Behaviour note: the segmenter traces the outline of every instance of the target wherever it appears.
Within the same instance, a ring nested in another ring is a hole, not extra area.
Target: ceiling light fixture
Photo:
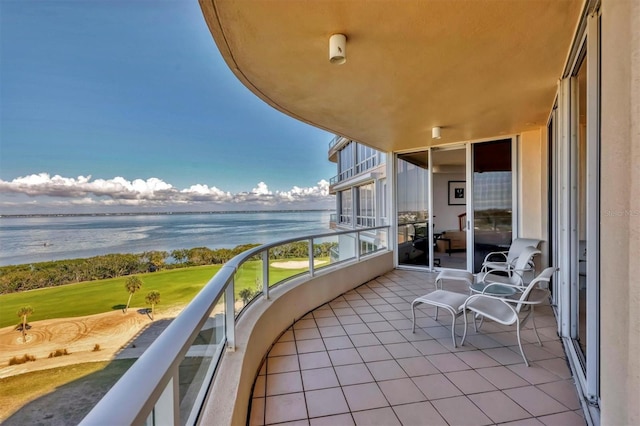
[[[332,64],[344,64],[346,61],[346,36],[343,34],[334,34],[330,37],[329,44],[329,59]]]
[[[441,128],[439,127],[433,127],[432,130],[432,138],[435,139],[440,139],[441,137]]]

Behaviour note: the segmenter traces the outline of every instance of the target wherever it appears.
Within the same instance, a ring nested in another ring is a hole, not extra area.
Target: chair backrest
[[[534,256],[542,252],[533,246],[526,246],[521,252],[519,256],[518,256],[514,265],[514,274],[512,274],[509,280],[513,284],[520,284],[520,280],[524,278],[524,271],[529,269],[529,262],[531,262]]]
[[[530,282],[520,296],[519,301],[527,301],[536,285],[542,282],[548,283],[555,272],[559,269],[555,267],[547,267],[537,276]],[[516,306],[516,311],[519,312],[524,304],[518,303]]]
[[[516,238],[512,243],[509,249],[507,256],[507,262],[512,263],[518,258],[519,258],[521,253],[526,247],[531,246],[537,248],[541,241],[542,240],[530,238]]]

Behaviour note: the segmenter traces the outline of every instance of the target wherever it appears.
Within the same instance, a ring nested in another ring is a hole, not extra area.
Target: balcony
[[[81,425],[123,424],[194,424],[202,419],[202,410],[212,406],[227,411],[226,416],[216,416],[216,423],[231,424],[240,416],[246,419],[250,391],[263,358],[284,328],[318,306],[328,302],[356,285],[381,275],[393,267],[393,253],[388,246],[388,225],[374,228],[334,232],[290,239],[260,246],[246,251],[228,261],[203,289],[86,416]],[[294,270],[288,267],[287,263],[295,263]]]
[[[329,142],[328,157],[329,161],[336,162],[338,161],[338,153],[341,147],[350,142],[350,140],[339,135],[335,135]]]
[[[83,420],[82,424],[246,424],[263,425],[299,421],[303,424],[423,424],[426,418],[430,424],[489,424],[519,421],[547,424],[586,424],[558,334],[557,325],[551,306],[536,308],[536,322],[544,347],[534,345],[533,329],[523,328],[523,342],[532,367],[526,367],[520,356],[514,329],[486,321],[479,333],[471,332],[464,347],[452,348],[449,315],[443,312],[438,322],[433,319],[435,309],[421,304],[416,308],[417,330],[411,333],[411,300],[434,289],[435,273],[392,269],[394,253],[387,248],[388,226],[305,237],[257,247],[231,260],[215,277]],[[308,269],[277,282],[273,256],[288,244],[305,241],[308,248]],[[255,274],[263,287],[258,297],[243,307],[234,284],[248,274]],[[317,267],[317,242],[333,241],[331,262]],[[448,283],[447,289],[467,294],[465,286]],[[370,234],[376,234],[376,245],[370,242]],[[462,325],[458,325],[457,334],[462,334]]]
[[[434,273],[395,270],[347,292],[307,314],[282,333],[269,352],[254,383],[250,412],[250,425],[265,425],[287,422],[299,424],[382,424],[386,425],[441,424],[483,425],[517,421],[521,424],[541,424],[584,425],[585,421],[561,342],[556,334],[557,324],[551,308],[546,306],[536,310],[536,323],[544,346],[534,345],[535,337],[530,327],[524,329],[525,352],[532,363],[531,367],[525,366],[519,353],[514,329],[487,321],[477,334],[472,331],[464,347],[452,348],[450,331],[450,314],[440,311],[439,321],[433,320],[434,308],[419,304],[416,311],[418,329],[412,334],[410,301],[434,289]],[[449,290],[467,292],[465,287],[448,285]],[[456,332],[461,335],[463,326],[459,323]]]

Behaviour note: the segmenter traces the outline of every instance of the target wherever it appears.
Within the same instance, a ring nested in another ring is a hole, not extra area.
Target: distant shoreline
[[[114,213],[68,213],[46,214],[41,213],[35,214],[0,214],[0,218],[26,218],[49,217],[102,217],[125,216],[152,216],[175,215],[224,214],[276,213],[317,212],[331,212],[335,209],[297,209],[289,210],[285,209],[283,210],[248,210],[226,211],[200,211],[178,212],[136,212]]]

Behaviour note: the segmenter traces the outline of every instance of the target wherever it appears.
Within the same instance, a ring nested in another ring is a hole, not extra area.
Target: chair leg
[[[453,344],[454,348],[457,348],[457,345],[455,337],[456,316],[456,314],[455,312],[451,312],[453,318],[451,331],[452,339]]]
[[[466,338],[467,332],[467,327],[468,323],[467,312],[466,310],[463,310],[464,322],[464,329],[463,336],[461,342],[461,346],[463,346]]]
[[[535,306],[531,305],[531,319],[533,327],[534,332],[538,342],[539,346],[543,346],[543,345],[538,334],[535,322],[534,311],[534,307]]]
[[[436,305],[435,310],[435,321],[439,320],[438,319],[438,308]]]
[[[516,324],[517,330],[517,338],[520,351],[526,366],[529,367],[530,365],[524,353],[521,342],[520,329],[520,324],[519,320]]]
[[[412,333],[415,333],[415,302],[412,302],[412,322],[413,324],[412,329]]]

